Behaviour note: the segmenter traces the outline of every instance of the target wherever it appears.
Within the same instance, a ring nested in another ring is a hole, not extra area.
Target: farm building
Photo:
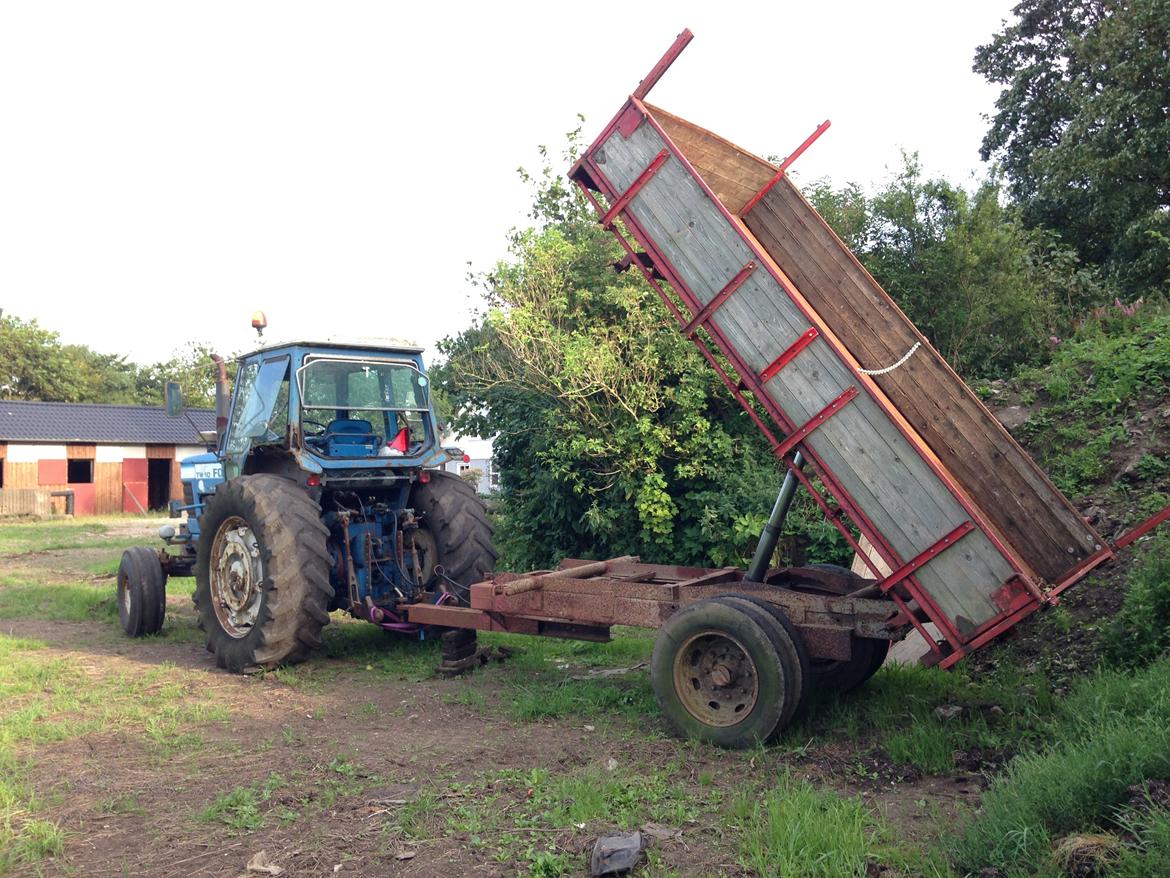
[[[178,460],[206,450],[197,433],[215,429],[215,416],[212,410],[191,410],[188,418],[170,419],[163,408],[136,406],[17,401],[0,401],[0,514],[44,514],[65,512],[67,496],[51,496],[71,490],[75,515],[139,512],[165,508],[170,500],[182,498]]]

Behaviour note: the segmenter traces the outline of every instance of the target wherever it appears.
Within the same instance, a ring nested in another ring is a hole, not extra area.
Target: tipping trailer
[[[421,601],[404,609],[411,623],[605,640],[612,624],[659,628],[650,671],[658,702],[677,731],[726,746],[742,746],[774,735],[785,727],[809,690],[817,686],[852,689],[878,670],[891,644],[917,629],[930,649],[923,662],[948,667],[1003,633],[1170,517],[1170,506],[1110,543],[1092,528],[913,325],[786,176],[787,167],[829,126],[827,121],[778,166],[646,101],[647,94],[692,38],[684,31],[569,172],[627,253],[620,268],[639,268],[673,317],[766,437],[787,475],[750,569],[704,569],[645,564],[631,557],[602,561],[566,560],[558,571],[498,575],[470,587],[466,606]],[[869,578],[825,566],[766,570],[783,517],[797,487],[803,487],[856,552]],[[467,661],[465,647],[448,656]]]

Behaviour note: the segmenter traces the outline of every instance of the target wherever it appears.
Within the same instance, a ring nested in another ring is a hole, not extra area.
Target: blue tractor
[[[164,550],[136,547],[125,551],[117,576],[119,616],[127,635],[140,636],[157,632],[163,625],[167,576],[195,574],[194,603],[218,666],[237,673],[302,661],[319,643],[331,610],[342,610],[386,629],[422,637],[426,631],[401,619],[400,607],[419,601],[466,604],[469,584],[488,578],[494,568],[493,530],[480,499],[468,482],[437,467],[462,453],[442,447],[420,352],[418,347],[298,342],[264,347],[240,359],[229,406],[223,362],[217,384],[217,429],[210,452],[181,461],[184,504],[173,504],[172,513],[187,511],[186,522],[178,529],[163,527]],[[168,411],[180,415],[182,404],[177,385],[168,387]],[[450,659],[467,658],[465,642]]]

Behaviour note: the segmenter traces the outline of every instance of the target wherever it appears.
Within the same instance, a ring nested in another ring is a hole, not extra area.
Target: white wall
[[[62,444],[26,444],[8,443],[6,457],[11,463],[34,463],[40,460],[66,460],[66,446]]]
[[[146,457],[146,445],[106,445],[98,444],[95,450],[95,461],[105,463],[119,463],[124,459],[141,459]]]

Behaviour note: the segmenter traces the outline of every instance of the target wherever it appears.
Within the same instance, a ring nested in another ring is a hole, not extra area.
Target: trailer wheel
[[[165,619],[167,574],[163,569],[156,550],[145,547],[133,547],[123,552],[117,574],[117,599],[120,622],[126,634],[132,637],[140,637],[157,633],[162,627]]]
[[[473,487],[455,474],[442,471],[429,471],[429,480],[415,485],[411,497],[411,506],[422,515],[416,538],[422,572],[420,585],[427,588],[438,584],[439,577],[434,569],[441,564],[444,582],[450,580],[457,584],[456,596],[462,604],[469,604],[469,588],[472,583],[487,579],[493,571],[497,555],[492,544],[493,528],[488,519],[486,509]]]
[[[302,661],[321,642],[320,631],[329,620],[327,608],[334,593],[329,577],[328,530],[320,519],[320,506],[297,484],[269,473],[240,476],[222,485],[208,501],[200,521],[201,536],[197,550],[195,603],[207,637],[208,650],[214,652],[218,666],[237,673]]]
[[[763,616],[764,627],[768,630],[787,676],[794,683],[786,688],[786,701],[785,710],[773,735],[775,739],[790,723],[792,719],[804,707],[812,681],[810,659],[799,631],[780,607],[763,599],[746,595],[726,595],[716,599],[743,605]]]
[[[787,690],[793,684],[766,628],[743,607],[713,598],[690,606],[672,615],[658,632],[651,661],[651,682],[658,702],[670,725],[678,735],[729,748],[745,748],[766,741],[778,727],[789,697]]]
[[[862,685],[878,671],[884,662],[890,647],[890,641],[885,639],[863,638],[854,637],[852,643],[852,657],[847,660],[815,660],[811,662],[811,677],[817,687],[843,693],[851,691]],[[814,564],[811,568],[860,579],[854,572],[837,564]]]
[[[859,687],[871,678],[882,666],[889,651],[890,641],[885,639],[866,638],[854,637],[852,643],[852,657],[847,660],[816,660],[812,662],[812,676],[816,685],[842,693],[851,691]]]

